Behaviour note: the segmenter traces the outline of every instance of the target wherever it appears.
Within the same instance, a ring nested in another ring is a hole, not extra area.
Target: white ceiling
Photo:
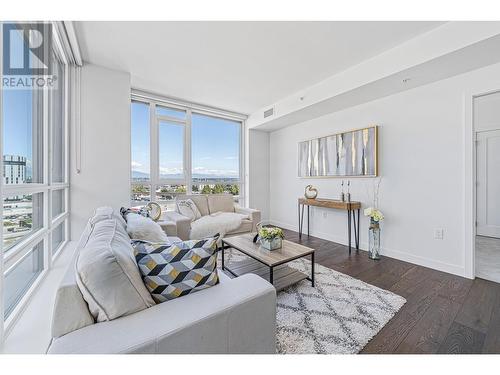
[[[442,24],[438,22],[75,22],[84,61],[131,73],[132,87],[211,106],[244,113],[249,113],[314,84]]]

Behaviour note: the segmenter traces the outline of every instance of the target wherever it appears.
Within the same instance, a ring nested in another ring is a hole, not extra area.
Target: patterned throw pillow
[[[136,209],[121,207],[120,212],[125,221],[127,220],[126,218],[127,214],[131,213],[135,213],[147,218],[150,218],[150,212],[146,206],[143,206]]]
[[[216,249],[217,237],[208,239],[184,241],[173,244],[153,243],[141,241],[133,241],[134,253],[145,284],[155,301],[159,303],[179,297],[216,285],[219,281],[216,266]]]
[[[176,206],[177,210],[180,214],[189,218],[193,221],[198,219],[201,218],[201,214],[198,208],[194,202],[190,199],[187,199],[183,200],[177,200],[176,202]]]

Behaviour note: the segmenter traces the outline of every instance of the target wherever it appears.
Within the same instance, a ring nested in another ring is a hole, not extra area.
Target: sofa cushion
[[[167,232],[175,235],[183,240],[188,240],[191,227],[191,220],[188,218],[175,211],[166,211],[163,215],[162,221],[173,222],[176,228],[170,232]]]
[[[152,243],[141,241],[133,241],[134,253],[146,286],[157,303],[173,299],[216,285],[219,281],[216,266],[216,238],[209,239],[184,241],[171,245],[159,243]]]
[[[95,209],[94,212],[93,216],[89,219],[90,224],[93,225],[99,222],[100,221],[113,218],[114,214],[114,211],[112,207],[104,206]]]
[[[113,208],[106,206],[102,206],[104,207],[99,207],[95,209],[93,214],[88,220],[83,232],[80,237],[77,247],[78,250],[86,246],[86,244],[90,237],[91,236],[94,225],[100,221],[108,219],[116,218],[118,216],[114,212]]]
[[[176,206],[177,212],[181,213],[180,214],[189,218],[193,221],[198,219],[201,218],[201,214],[195,203],[194,203],[192,199],[187,199],[183,200],[176,200]]]
[[[154,305],[154,301],[144,285],[135,260],[129,237],[121,224],[114,218],[100,220],[95,223],[91,233],[85,245],[79,252],[75,265],[77,283],[93,317],[98,322],[106,321],[137,312]]]
[[[234,212],[234,203],[233,196],[229,194],[214,194],[212,195],[207,195],[208,207],[211,214],[218,212]]]
[[[127,226],[127,232],[130,238],[133,239],[143,240],[153,242],[167,242],[167,236],[161,227],[158,223],[149,218],[136,213],[131,212],[126,214]]]
[[[176,201],[179,200],[183,200],[190,199],[194,202],[202,216],[206,216],[210,213],[209,209],[206,195],[198,194],[194,194],[190,195],[180,195],[176,197]]]

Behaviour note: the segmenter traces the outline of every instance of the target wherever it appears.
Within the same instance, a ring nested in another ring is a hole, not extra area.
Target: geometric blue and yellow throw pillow
[[[135,257],[145,285],[155,301],[159,303],[179,297],[216,285],[219,281],[216,266],[217,237],[208,239],[184,241],[172,244],[154,243],[137,240],[132,242]]]

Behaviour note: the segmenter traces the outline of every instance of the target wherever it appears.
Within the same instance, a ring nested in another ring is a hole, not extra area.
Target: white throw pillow
[[[138,214],[134,213],[129,213],[126,215],[127,227],[127,232],[131,239],[135,239],[147,241],[152,242],[168,242],[167,236],[159,224],[150,219]]]
[[[202,216],[199,210],[193,200],[189,199],[184,199],[186,200],[177,200],[176,203],[177,211],[182,215],[187,217],[191,219],[191,222],[195,220],[198,220]]]

